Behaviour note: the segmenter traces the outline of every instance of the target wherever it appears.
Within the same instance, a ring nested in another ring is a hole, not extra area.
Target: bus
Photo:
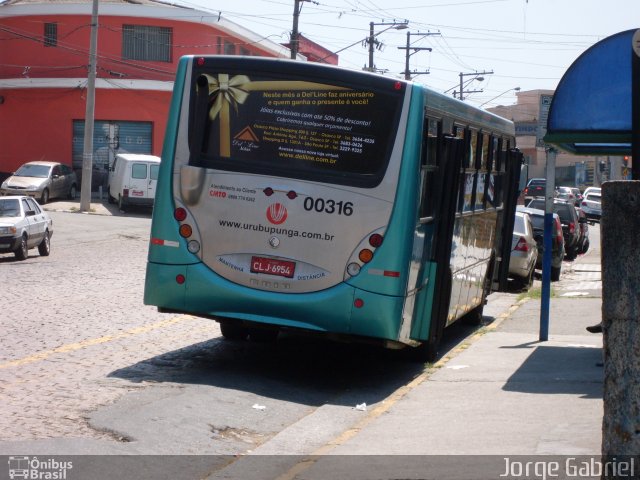
[[[185,313],[216,320],[225,339],[269,341],[285,330],[312,332],[343,340],[373,342],[388,348],[411,348],[412,357],[435,360],[444,329],[458,319],[480,322],[486,297],[492,290],[505,288],[522,155],[515,148],[514,123],[417,84],[372,73],[307,62],[244,56],[186,56],[179,61],[166,131],[153,213],[143,302],[165,312]]]

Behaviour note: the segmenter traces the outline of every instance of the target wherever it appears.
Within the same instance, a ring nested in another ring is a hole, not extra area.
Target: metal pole
[[[460,78],[460,83],[459,98],[460,100],[464,100],[463,95],[463,73],[461,73],[459,74]]]
[[[93,138],[95,106],[95,91],[96,69],[98,24],[98,0],[93,0],[91,26],[90,45],[89,66],[86,99],[85,125],[84,138],[80,210],[82,212],[86,212],[90,210],[91,197],[93,158]]]
[[[294,4],[293,25],[291,36],[291,59],[296,60],[299,46],[299,38],[298,26],[300,10],[299,7],[299,0],[295,0]]]
[[[407,32],[406,50],[405,61],[405,67],[404,78],[407,80],[411,80],[410,72],[409,67],[410,69],[410,41],[411,33]]]
[[[374,71],[373,59],[374,57],[374,44],[375,40],[374,31],[374,22],[370,22],[370,26],[369,45],[368,44],[369,49],[368,70],[370,71]]]
[[[631,156],[632,163],[631,168],[632,176],[632,180],[640,180],[640,92],[638,87],[640,84],[640,29],[634,33],[632,40],[632,73],[631,77],[632,93],[632,135]]]
[[[555,168],[557,151],[553,148],[547,148],[545,206],[544,229],[543,245],[544,245],[542,269],[542,280],[541,303],[539,341],[548,341],[550,301],[551,292],[550,287],[551,273],[552,241],[553,213],[555,182]]]

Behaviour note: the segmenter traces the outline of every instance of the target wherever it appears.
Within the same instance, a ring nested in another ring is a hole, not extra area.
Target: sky
[[[408,31],[411,46],[425,50],[411,50],[409,71],[429,74],[412,75],[412,79],[440,92],[451,94],[459,89],[462,72],[464,100],[476,106],[488,107],[515,104],[515,90],[555,89],[563,74],[578,57],[591,46],[610,35],[630,29],[640,28],[640,0],[394,0],[303,0],[299,20],[299,32],[332,52],[339,52],[339,65],[350,69],[361,69],[368,64],[368,49],[361,42],[369,36],[371,22],[383,48],[374,50],[374,66],[386,75],[404,78],[406,48]],[[173,2],[220,15],[278,43],[288,42],[293,23],[294,0],[240,0],[235,2],[211,0],[173,0]],[[397,30],[391,25],[408,21],[408,29]],[[477,75],[476,72],[494,72]]]

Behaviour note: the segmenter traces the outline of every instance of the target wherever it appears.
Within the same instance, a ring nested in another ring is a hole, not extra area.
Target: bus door
[[[460,184],[460,171],[462,167],[465,149],[463,140],[450,136],[445,136],[438,152],[438,181],[434,183],[439,187],[434,193],[437,199],[434,211],[435,232],[432,244],[430,263],[436,265],[436,272],[435,277],[430,286],[420,292],[421,299],[416,303],[428,302],[431,296],[431,309],[428,304],[425,309],[425,314],[430,316],[429,330],[419,336],[428,338],[421,349],[427,360],[434,360],[437,354],[437,348],[445,328],[451,295],[452,277],[450,262],[452,249],[452,241]]]
[[[517,149],[512,149],[504,153],[506,164],[504,179],[503,207],[496,234],[497,258],[497,265],[496,272],[494,276],[494,283],[498,283],[498,291],[506,291],[511,247],[511,243],[519,186],[520,170],[523,163],[523,154]]]

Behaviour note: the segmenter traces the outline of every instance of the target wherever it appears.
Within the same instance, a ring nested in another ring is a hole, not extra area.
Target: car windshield
[[[20,212],[19,203],[18,199],[0,199],[0,217],[14,217],[18,216]]]
[[[588,194],[586,198],[588,200],[592,201],[601,202],[601,195],[599,194]]]
[[[15,173],[16,176],[31,177],[43,178],[47,178],[49,174],[50,167],[46,165],[41,165],[25,164],[20,167]]]

